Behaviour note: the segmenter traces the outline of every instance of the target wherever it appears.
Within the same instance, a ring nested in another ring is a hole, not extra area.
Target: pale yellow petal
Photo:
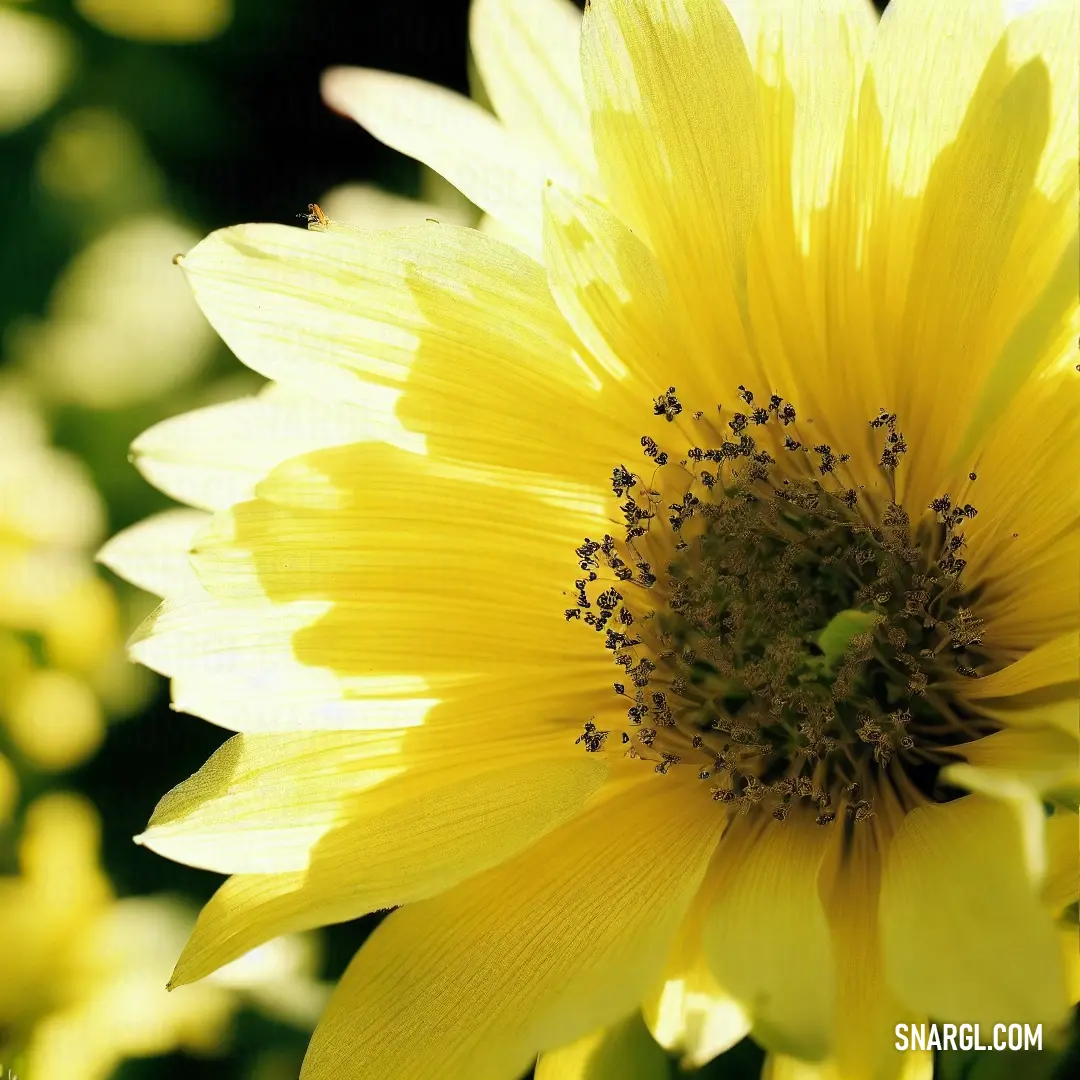
[[[234,736],[219,748],[193,777],[174,788],[159,801],[146,829],[135,841],[173,860],[224,873],[266,873],[306,869],[311,848],[323,835],[362,805],[357,796],[372,788],[375,805],[379,808],[388,782],[405,771],[406,759],[396,756],[404,740],[403,730],[372,733],[315,733]]]
[[[558,679],[529,656],[503,652],[483,658],[464,640],[455,655],[454,634],[444,634],[441,651],[428,658],[408,650],[388,653],[389,670],[381,673],[357,660],[364,652],[342,636],[354,613],[362,628],[367,606],[351,604],[333,610],[324,602],[230,604],[213,601],[171,602],[161,607],[141,628],[130,649],[134,659],[172,678],[174,707],[240,732],[409,728],[425,724],[456,724],[471,717],[489,723],[546,723],[548,718],[586,715],[611,705],[611,664],[600,655],[560,665]],[[386,612],[402,611],[409,606],[387,602]],[[566,626],[560,614],[552,623]]]
[[[669,1057],[652,1039],[639,1014],[635,1013],[627,1020],[611,1028],[590,1033],[571,1045],[541,1054],[535,1069],[534,1080],[669,1080],[673,1075]]]
[[[845,1074],[841,1072],[834,1062],[829,1061],[817,1064],[779,1055],[769,1055],[760,1080],[846,1080]],[[898,1067],[895,1080],[932,1080],[934,1073],[932,1051],[911,1051],[900,1053],[893,1051]],[[862,1074],[853,1074],[853,1079],[863,1080]]]
[[[1015,656],[1036,648],[1076,628],[1080,622],[1080,529],[1075,530],[1050,545],[1031,559],[1023,569],[1014,567],[991,580],[981,592],[979,603],[980,616],[985,620],[986,640],[1000,656]]]
[[[194,537],[208,525],[210,514],[198,510],[172,509],[150,517],[113,536],[98,553],[97,559],[115,573],[146,591],[161,597],[176,597],[205,595],[191,564],[189,554]]]
[[[366,402],[372,381],[407,389],[396,410],[407,429],[426,435],[429,452],[504,468],[524,468],[595,484],[614,467],[612,462],[636,436],[632,417],[612,405],[612,383],[586,362],[582,349],[552,300],[543,268],[517,251],[472,230],[430,223],[383,233],[317,232],[272,225],[248,225],[211,234],[181,262],[200,304],[215,328],[245,364],[313,395],[339,402]]]
[[[651,252],[632,230],[597,202],[551,185],[545,197],[545,261],[554,298],[576,333],[608,370],[634,387],[644,418],[648,401],[673,383],[687,402],[713,403],[733,388],[722,383],[714,370],[689,363],[665,277]]]
[[[266,596],[280,602],[333,600],[375,610],[383,592],[387,603],[399,603],[406,594],[422,594],[428,603],[459,611],[462,622],[469,603],[489,607],[486,621],[473,626],[475,634],[490,637],[497,625],[513,635],[535,638],[539,650],[562,652],[567,635],[517,616],[523,613],[561,615],[577,568],[571,552],[592,529],[603,534],[602,504],[545,506],[533,492],[501,486],[487,477],[380,443],[363,443],[310,454],[279,467],[259,485],[258,497],[216,517],[198,541],[193,558],[208,590],[231,600],[257,601]],[[421,623],[420,613],[399,611],[402,626]],[[515,588],[514,610],[504,602],[508,582]],[[363,620],[363,609],[351,613]]]
[[[750,1031],[751,1021],[743,1007],[719,986],[709,968],[702,941],[703,923],[709,909],[709,889],[702,889],[694,901],[675,939],[658,986],[644,1001],[642,1010],[645,1021],[655,1040],[671,1053],[678,1054],[683,1068],[699,1068],[743,1039]]]
[[[1038,228],[1020,229],[1031,233],[1051,251],[1037,253],[1049,258],[1049,266],[1039,266],[1034,255],[1012,260],[1017,283],[1006,282],[1003,294],[1022,294],[1024,304],[999,305],[1009,330],[983,384],[969,423],[955,454],[962,464],[970,460],[974,450],[984,438],[983,456],[992,457],[1007,447],[1014,457],[1027,458],[1027,439],[1020,455],[1010,438],[995,440],[993,426],[1024,393],[1024,381],[1033,374],[1044,370],[1063,354],[1074,351],[1076,336],[1072,331],[1080,288],[1080,244],[1074,227],[1071,236],[1054,227],[1058,222],[1041,220],[1034,223]],[[1075,218],[1075,197],[1069,197],[1059,211]],[[1041,422],[1032,435],[1041,442],[1047,435]],[[1009,429],[1002,420],[1001,431],[1016,430],[1015,424]],[[991,341],[996,340],[993,329],[988,334]],[[1052,423],[1051,417],[1045,417],[1044,423]],[[1060,373],[1055,381],[1063,382]]]
[[[414,675],[368,676],[340,675],[328,667],[299,660],[293,644],[296,634],[318,623],[330,606],[325,603],[270,604],[224,604],[211,600],[195,601],[190,599],[165,603],[141,626],[129,648],[133,659],[173,679],[173,707],[237,731],[281,731],[299,728],[342,730],[418,726],[437,699],[422,678]]]
[[[135,647],[139,658],[168,674],[226,680],[236,674],[264,700],[296,681],[321,698],[363,696],[370,678],[413,680],[457,710],[460,697],[499,680],[513,688],[501,700],[537,702],[537,693],[577,695],[578,711],[611,700],[611,667],[602,650],[581,652],[580,628],[564,620],[578,569],[571,553],[585,535],[603,535],[603,522],[572,509],[544,505],[530,493],[484,482],[440,462],[380,444],[365,444],[322,453],[284,466],[260,485],[260,499],[237,507],[200,538],[194,559],[208,589],[221,599],[222,609],[169,608],[157,616]],[[405,683],[401,696],[416,695]]]
[[[997,1022],[1059,1024],[1067,1008],[1061,961],[1052,921],[1024,872],[1025,858],[1020,824],[1009,806],[979,795],[969,795],[944,804],[918,808],[908,814],[889,848],[882,885],[880,916],[883,948],[889,984],[909,1007],[942,1021],[977,1022],[989,1026]]]
[[[158,804],[147,828],[136,840],[169,858],[221,872],[254,874],[306,869],[312,845],[332,828],[402,808],[430,792],[483,775],[496,788],[505,781],[491,774],[512,764],[580,760],[580,749],[574,745],[571,726],[534,725],[530,730],[501,733],[481,724],[437,725],[363,732],[306,732],[238,735],[224,744],[195,775],[169,792]]]
[[[538,251],[541,221],[540,200],[543,183],[551,176],[573,181],[557,160],[547,161],[480,105],[451,90],[410,77],[360,68],[334,68],[323,74],[322,95],[331,107],[353,119],[386,145],[419,160],[452,183],[476,205],[509,225],[528,248]]]
[[[741,1041],[751,1031],[751,1022],[742,1006],[719,987],[703,959],[692,971],[684,971],[681,977],[668,979],[655,1001],[654,1011],[651,1016],[650,1029],[658,1043],[670,1052],[678,1054],[684,1068],[700,1068]]]
[[[1001,724],[1026,730],[1053,727],[1066,734],[1075,742],[1080,742],[1080,703],[1075,692],[1067,686],[1059,685],[1050,691],[1014,700],[1007,699],[993,703],[993,707],[983,706],[987,714]]]
[[[580,68],[581,13],[569,0],[473,0],[470,11],[470,45],[486,91],[498,116],[510,130],[538,143],[546,155],[562,162],[567,169],[589,178],[596,170]]]
[[[808,212],[824,206],[830,200],[848,126],[853,118],[858,90],[879,19],[870,0],[820,0],[811,4],[786,0],[734,0],[726,5],[735,19],[758,79],[769,149],[772,153],[768,199],[786,199],[799,237],[809,224]]]
[[[520,243],[517,236],[509,225],[489,214],[483,214],[475,227],[478,231],[503,243],[511,245],[516,245]]]
[[[694,361],[702,366],[725,367],[737,382],[746,379],[747,349],[742,316],[746,244],[765,182],[762,122],[754,78],[738,29],[723,5],[709,0],[593,0],[584,18],[582,67],[597,156],[606,192],[617,213],[650,245],[665,276]]]
[[[342,980],[313,1039],[302,1073],[304,1080],[426,1080],[433,1070],[474,1080],[513,1080],[530,1065],[537,1052],[569,1043],[632,1012],[642,993],[660,970],[667,947],[703,874],[723,824],[707,794],[650,773],[645,781],[589,810],[570,825],[547,836],[522,856],[435,899],[401,909],[389,916],[366,942]]]
[[[1047,874],[1043,886],[1041,899],[1053,913],[1059,914],[1066,908],[1080,899],[1080,820],[1076,811],[1057,806],[1046,822]]]
[[[970,400],[986,375],[988,349],[996,355],[996,343],[987,341],[986,318],[997,296],[1014,238],[1031,194],[1049,123],[1049,79],[1044,64],[1034,60],[1010,77],[1002,46],[991,58],[955,140],[940,156],[931,169],[910,248],[911,270],[899,325],[888,329],[895,384],[895,410],[907,420],[907,435],[919,446],[898,478],[912,505],[924,506],[935,496],[963,428],[956,421],[956,404]]]
[[[1077,159],[1080,154],[1080,121],[1077,116],[1080,105],[1080,66],[1076,63],[1080,48],[1080,8],[1070,0],[1022,0],[1011,4],[1012,16],[1007,23],[1010,55],[1018,65],[1036,55],[1045,62],[1051,74],[1052,90],[1051,130],[1036,182],[1038,188],[1052,199],[1063,191],[1075,191],[1077,183]]]
[[[1015,779],[1039,795],[1077,784],[1080,779],[1080,762],[1077,757],[1077,743],[1075,738],[1056,728],[1007,728],[964,745],[960,748],[967,764],[1001,779]]]
[[[894,1032],[897,1024],[925,1021],[926,1017],[902,1005],[885,979],[878,910],[884,856],[901,815],[893,797],[885,791],[875,800],[874,817],[859,823],[853,831],[834,835],[821,874],[821,892],[832,935],[835,963],[836,1000],[832,1055],[825,1072],[837,1080],[904,1080],[912,1055],[896,1053]]]
[[[140,435],[131,446],[137,468],[152,484],[178,500],[205,509],[220,510],[252,496],[256,485],[278,464],[294,456],[323,447],[375,439],[387,440],[415,449],[423,449],[423,438],[404,431],[393,414],[401,391],[369,384],[360,403],[339,403],[315,398],[293,388],[272,384],[259,395],[209,406],[165,420]]]
[[[1080,774],[1074,753],[1070,766],[1055,773],[1032,776],[963,763],[948,766],[940,772],[942,781],[966,790],[1001,801],[1011,809],[1020,828],[1025,872],[1036,885],[1045,886],[1049,865],[1048,836],[1043,787],[1050,788],[1045,794],[1076,792]],[[1062,740],[1068,737],[1058,733]]]
[[[939,153],[956,137],[987,61],[1005,31],[1001,0],[904,0],[889,5],[882,17],[872,47],[869,66],[882,116],[883,135],[889,148],[888,181],[906,195],[919,194]]]
[[[964,572],[971,588],[982,587],[1002,596],[1019,597],[1022,605],[1028,567],[1080,521],[1080,485],[1075,484],[1075,464],[1066,448],[1074,436],[1077,391],[1080,377],[1071,362],[1067,368],[1039,377],[1030,377],[1006,404],[1000,418],[989,429],[977,460],[959,467],[962,478],[973,468],[978,480],[969,483],[964,480],[949,488],[954,498],[971,502],[979,512],[966,528],[968,562]]]
[[[995,673],[981,678],[965,680],[960,686],[960,694],[969,699],[1004,698],[1066,683],[1072,683],[1080,679],[1080,635],[1074,630],[1065,633],[1028,653],[1015,662]]]
[[[877,19],[866,0],[829,0],[823,3],[786,3],[782,0],[747,0],[732,7],[756,71],[764,121],[766,165],[769,183],[751,235],[748,254],[748,309],[753,328],[752,336],[769,387],[793,399],[802,416],[812,417],[821,438],[836,445],[855,446],[876,406],[862,400],[872,394],[874,375],[860,312],[848,310],[830,326],[825,316],[857,275],[856,254],[844,232],[863,199],[849,181],[839,183],[846,142],[855,120],[858,92]]]
[[[943,769],[940,775],[943,782],[953,784],[958,788],[997,800],[1009,808],[1020,831],[1023,872],[1037,890],[1044,882],[1048,866],[1045,806],[1040,793],[1030,780],[1016,775],[965,763],[957,763]]]
[[[507,859],[575,815],[603,781],[607,770],[597,759],[579,755],[572,759],[526,762],[459,779],[451,774],[436,779],[431,772],[403,773],[394,788],[372,789],[366,806],[357,801],[338,826],[328,831],[311,849],[305,871],[231,877],[205,907],[172,977],[175,984],[194,981],[274,936],[347,920],[374,911],[431,897]]]
[[[719,984],[741,1004],[752,1018],[754,1038],[773,1051],[790,1053],[808,1059],[821,1059],[828,1053],[833,1019],[833,957],[829,929],[818,893],[818,874],[830,834],[811,820],[793,817],[782,824],[769,818],[737,819],[724,840],[708,878],[713,900],[704,923],[703,940],[710,967]]]
[[[906,421],[905,433],[914,450],[899,480],[907,502],[916,509],[940,493],[942,470],[973,430],[965,414],[1019,321],[1038,299],[1068,237],[1038,211],[1034,179],[1050,119],[1050,85],[1044,64],[1038,59],[1016,71],[1011,65],[999,0],[915,0],[891,6],[882,20],[861,94],[855,189],[866,212],[858,230],[867,290],[852,290],[849,304],[870,304],[875,370],[887,374],[882,392]],[[1056,316],[1048,311],[1031,330],[1045,334]],[[1067,223],[1063,209],[1055,220]]]

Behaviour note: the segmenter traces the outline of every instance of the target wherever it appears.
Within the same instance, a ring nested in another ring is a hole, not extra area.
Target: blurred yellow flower
[[[232,0],[76,0],[76,8],[84,18],[110,34],[142,41],[161,42],[195,42],[215,37],[229,26],[233,13]]]
[[[83,107],[70,112],[57,121],[42,148],[37,161],[37,175],[43,186],[52,194],[97,210],[103,207],[115,218],[130,218],[133,208],[151,204],[160,198],[162,181],[158,171],[134,128],[116,112],[102,108]]]
[[[0,954],[4,957],[0,991],[0,1059],[17,1062],[20,1074],[40,1080],[105,1080],[125,1058],[161,1055],[177,1049],[206,1054],[224,1048],[233,1015],[244,999],[257,1001],[283,983],[295,989],[299,1000],[271,1010],[306,1025],[312,1021],[323,996],[320,986],[310,979],[314,956],[298,938],[282,941],[269,951],[250,954],[247,971],[226,970],[192,990],[169,995],[164,984],[173,953],[191,926],[191,915],[179,902],[160,897],[116,900],[98,862],[98,821],[92,807],[79,796],[52,793],[29,807],[20,846],[20,875],[0,879]]]
[[[12,347],[41,390],[55,400],[96,408],[118,408],[146,401],[178,388],[197,374],[210,358],[213,339],[184,286],[174,273],[172,257],[195,240],[191,231],[161,214],[153,213],[120,221],[80,252],[62,273],[50,299],[48,318],[38,324],[23,323]]]
[[[94,686],[113,663],[121,645],[117,605],[111,589],[96,575],[88,548],[99,540],[104,528],[104,511],[84,465],[76,458],[48,444],[42,420],[30,397],[13,386],[0,387],[0,722],[22,754],[41,769],[64,769],[78,763],[96,749],[103,735],[104,715]]]
[[[769,1050],[772,1080],[913,1080],[930,1075],[930,1058],[893,1050],[894,1024],[915,1021],[1062,1023],[1075,992],[1066,968],[1075,947],[1079,496],[1074,480],[1077,304],[1077,7],[1059,0],[1007,10],[995,0],[896,0],[880,25],[863,1],[592,0],[576,67],[578,22],[555,0],[481,0],[472,22],[477,64],[498,117],[448,92],[373,72],[331,74],[327,98],[458,185],[517,245],[439,223],[387,232],[249,225],[212,234],[181,261],[203,312],[243,362],[276,382],[260,396],[167,421],[135,442],[137,463],[163,490],[190,504],[115,538],[102,558],[166,600],[134,642],[134,657],[172,678],[175,705],[240,733],[162,801],[140,841],[167,856],[232,875],[205,908],[172,978],[190,983],[275,935],[393,907],[345,974],[308,1052],[303,1080],[514,1079],[540,1054],[541,1077],[579,1078],[642,1032],[629,1018],[639,1008],[656,1041],[697,1065],[749,1032]]]
[[[30,122],[53,105],[63,89],[73,65],[73,49],[67,32],[54,21],[33,13],[23,12],[0,6],[0,135],[16,130]]]
[[[54,669],[37,669],[26,674],[11,697],[5,717],[8,733],[15,744],[38,767],[54,770],[69,768],[85,759],[99,747],[103,736],[104,720],[101,707],[93,690],[82,678]]]

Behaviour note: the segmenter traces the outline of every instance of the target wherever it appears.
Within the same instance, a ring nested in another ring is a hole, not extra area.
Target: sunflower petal
[[[963,745],[962,750],[966,763],[980,770],[987,778],[996,777],[1003,781],[1009,778],[1015,779],[1039,796],[1065,786],[1075,786],[1080,778],[1080,764],[1077,760],[1076,739],[1055,727],[1041,728],[1007,728]]]
[[[567,169],[586,177],[596,172],[580,70],[581,14],[569,0],[474,0],[470,10],[470,42],[483,84],[501,121],[513,132],[537,141],[551,158],[562,161]]]
[[[965,573],[970,586],[1023,598],[1028,567],[1042,557],[1049,547],[1072,530],[1080,519],[1080,487],[1074,483],[1075,468],[1069,454],[1062,451],[1074,435],[1077,374],[1072,365],[1045,376],[1030,378],[1007,403],[1001,418],[989,428],[976,466],[978,479],[969,491],[962,485],[953,492],[978,504],[978,514],[965,531],[970,549]]]
[[[411,77],[358,68],[332,68],[322,76],[322,96],[331,107],[353,119],[386,145],[424,163],[449,181],[480,208],[508,225],[527,247],[532,248],[540,238],[540,196],[545,179],[560,171],[557,161],[546,162],[480,105],[453,91]],[[559,178],[572,183],[572,176],[562,174]]]
[[[1072,0],[1040,0],[1034,3],[1015,3],[1010,5],[1015,15],[1008,22],[1009,55],[1017,65],[1037,56],[1043,60],[1051,74],[1053,93],[1050,134],[1036,181],[1037,187],[1052,199],[1064,192],[1075,191],[1077,183],[1077,159],[1080,154],[1078,111],[1080,107],[1080,68],[1075,61],[1080,49],[1080,10]],[[1075,208],[1075,193],[1070,205]]]
[[[209,523],[210,515],[199,510],[179,508],[165,511],[144,520],[115,535],[98,551],[97,560],[121,577],[146,591],[161,597],[206,596],[188,557],[194,539]]]
[[[1080,768],[1075,737],[1054,727],[1019,727],[1005,729],[963,746],[965,761],[947,766],[940,774],[943,781],[1008,803],[1016,813],[1022,832],[1026,867],[1032,880],[1043,881],[1047,872],[1047,821],[1044,806],[1044,798],[1080,789]]]
[[[313,844],[332,828],[407,807],[433,791],[482,775],[494,786],[513,780],[491,776],[507,766],[581,759],[566,728],[541,725],[508,738],[484,724],[459,724],[449,731],[445,725],[357,732],[306,732],[238,735],[224,744],[195,775],[171,791],[159,803],[146,830],[136,841],[179,861],[226,873],[266,873],[307,868]]]
[[[1049,270],[1033,271],[1030,259],[1017,266],[1015,291],[1023,297],[1026,306],[1014,305],[1010,314],[1016,319],[984,382],[963,439],[957,449],[957,458],[962,461],[983,439],[986,454],[994,455],[993,426],[1024,391],[1025,379],[1044,372],[1063,354],[1072,354],[1075,338],[1072,325],[1076,317],[1077,297],[1080,292],[1080,240],[1075,228],[1071,235],[1060,239],[1052,252]],[[1053,222],[1040,221],[1036,235],[1043,246],[1057,238]],[[1026,458],[1028,453],[1016,454],[1014,441],[1005,439],[1006,447],[1015,457]],[[1066,212],[1071,215],[1076,200],[1072,197]],[[1032,280],[1040,283],[1038,288],[1032,288]],[[1040,430],[1040,442],[1046,433]]]
[[[854,446],[868,417],[880,399],[875,392],[876,367],[866,353],[865,300],[844,302],[842,314],[828,322],[825,316],[844,294],[861,287],[853,232],[864,193],[854,186],[847,142],[855,123],[859,88],[877,19],[866,0],[826,0],[822,3],[786,3],[781,0],[747,0],[732,7],[756,71],[764,118],[768,186],[748,246],[747,292],[753,339],[769,386],[782,388],[833,444]]]
[[[808,820],[793,818],[780,825],[771,819],[750,824],[736,823],[726,835],[710,873],[709,887],[715,890],[703,930],[704,949],[715,978],[751,1015],[754,1037],[772,1051],[820,1060],[828,1053],[833,1013],[833,962],[828,923],[818,894],[818,875],[830,832]],[[762,911],[771,913],[767,922],[762,920]]]
[[[239,358],[253,368],[320,398],[362,405],[370,399],[372,382],[407,390],[395,408],[405,428],[425,435],[429,452],[501,468],[521,468],[595,484],[637,429],[611,405],[612,381],[591,366],[552,299],[543,268],[516,250],[472,230],[428,223],[385,233],[322,233],[273,225],[246,225],[213,233],[184,258],[181,264],[206,316]]]
[[[228,604],[186,597],[164,603],[141,626],[129,646],[132,658],[173,679],[173,707],[237,731],[279,731],[298,728],[353,729],[410,727],[418,725],[437,700],[424,680],[417,675],[343,676],[317,663],[307,664],[297,657],[293,637],[326,615],[327,603],[269,604]]]
[[[736,1044],[750,1032],[751,1022],[744,1009],[719,986],[711,972],[703,949],[702,936],[703,922],[709,909],[709,891],[703,888],[695,898],[680,928],[667,959],[660,983],[643,1001],[642,1014],[654,1039],[670,1053],[679,1054],[682,1068],[699,1068]]]
[[[868,74],[875,86],[875,95],[881,111],[884,142],[889,148],[888,170],[891,184],[908,196],[920,193],[939,154],[957,135],[989,57],[1002,38],[1005,27],[1001,0],[906,0],[889,5],[882,17],[871,49]]]
[[[696,359],[700,366],[746,362],[747,350],[742,317],[746,244],[766,180],[761,115],[753,74],[739,31],[723,4],[708,0],[593,0],[584,17],[582,67],[601,179],[617,213],[649,243],[664,273]]]
[[[671,1080],[673,1074],[670,1059],[652,1039],[639,1014],[609,1029],[593,1032],[569,1046],[541,1054],[535,1070],[535,1080]]]
[[[1073,630],[1077,624],[1077,597],[1080,593],[1080,531],[1074,530],[1050,545],[1023,568],[1007,572],[1003,567],[985,588],[979,602],[980,616],[984,619],[987,639],[1006,655],[1021,655]]]
[[[358,1080],[369,1075],[392,1080],[422,1080],[434,1070],[477,1080],[511,1080],[527,1068],[537,1052],[564,1045],[629,1014],[660,969],[668,945],[702,877],[722,825],[721,817],[681,787],[651,773],[648,779],[598,804],[569,826],[550,834],[519,858],[431,900],[400,909],[386,919],[364,945],[343,978],[311,1043],[302,1074],[304,1080]]]
[[[894,990],[911,1008],[945,1021],[982,1023],[988,1028],[997,1021],[1060,1024],[1068,1009],[1058,946],[1052,921],[1023,872],[1026,858],[1021,827],[1011,807],[980,795],[970,795],[945,804],[921,807],[908,814],[889,848],[882,885],[880,918],[887,977]]]
[[[371,733],[319,733],[291,735],[235,736],[218,749],[193,777],[174,788],[160,800],[145,831],[135,840],[160,854],[186,864],[226,873],[269,873],[307,868],[310,848],[349,812],[359,793],[373,788],[376,805],[388,781],[405,771],[405,760],[394,755],[403,741],[403,731]]]
[[[357,664],[356,653],[340,635],[349,628],[355,604],[332,608],[325,602],[235,604],[187,599],[165,603],[143,624],[129,648],[134,659],[172,678],[174,707],[239,732],[269,732],[293,730],[355,730],[411,728],[424,724],[454,726],[470,719],[489,724],[544,724],[547,718],[599,710],[610,701],[610,663],[601,658],[562,663],[558,680],[550,679],[550,668],[511,653],[483,657],[467,646],[453,658],[446,650],[431,663],[421,655],[392,656],[391,670],[379,673]]]
[[[955,421],[956,400],[971,401],[997,348],[986,340],[986,318],[996,300],[1012,245],[1032,191],[1049,124],[1049,77],[1042,61],[1034,60],[1009,77],[1002,47],[992,56],[954,142],[941,153],[930,172],[909,253],[911,269],[901,319],[892,342],[898,413],[914,418],[908,433],[921,440],[906,477],[913,505],[926,504],[933,496],[963,430]]]
[[[865,1073],[845,1074],[832,1060],[817,1064],[779,1055],[769,1055],[760,1080],[849,1080],[864,1080]],[[897,1066],[896,1080],[932,1080],[934,1073],[932,1051],[910,1051],[901,1055],[892,1050]]]
[[[1080,677],[1080,638],[1073,629],[1027,653],[1014,663],[993,674],[961,684],[964,696],[971,699],[1005,698],[1062,684],[1076,682]]]
[[[138,470],[156,487],[182,502],[205,509],[220,510],[251,497],[258,482],[282,461],[320,448],[369,440],[384,440],[416,450],[423,449],[423,437],[405,431],[393,414],[401,391],[368,384],[362,402],[344,404],[321,400],[284,386],[272,384],[259,395],[204,407],[166,420],[148,429],[135,440],[132,449]]]
[[[836,1011],[830,1075],[837,1080],[905,1080],[913,1057],[922,1058],[924,1067],[932,1055],[898,1054],[895,1049],[895,1029],[898,1024],[925,1021],[926,1016],[915,1013],[902,1005],[886,981],[880,939],[880,923],[877,915],[883,859],[900,813],[887,794],[876,801],[874,816],[857,827],[852,834],[834,836],[821,876],[821,892],[830,927],[836,963]]]
[[[599,360],[620,379],[630,379],[638,394],[652,397],[672,382],[691,400],[706,401],[721,392],[721,381],[687,362],[665,278],[651,252],[632,230],[597,202],[550,185],[545,194],[545,260],[553,296],[575,332]]]
[[[814,3],[792,3],[787,0],[735,0],[727,5],[737,24],[758,79],[768,143],[772,155],[768,198],[784,196],[799,228],[809,224],[808,212],[825,205],[830,200],[848,126],[852,120],[859,87],[879,19],[870,0],[820,0]]]
[[[404,773],[396,789],[374,790],[367,806],[358,802],[311,849],[306,871],[265,875],[243,875],[230,878],[204,908],[173,975],[174,985],[194,981],[277,935],[356,918],[370,912],[431,897],[511,857],[578,813],[603,781],[607,770],[600,761],[578,757],[570,761],[543,760],[490,771],[461,780],[444,777],[442,785],[430,772]]]
[[[1080,853],[1077,842],[1079,818],[1076,811],[1058,806],[1046,822],[1047,872],[1041,896],[1042,900],[1053,913],[1058,915],[1067,907],[1080,899]]]

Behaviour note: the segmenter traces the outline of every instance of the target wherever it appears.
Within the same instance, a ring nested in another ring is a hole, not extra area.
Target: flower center
[[[982,624],[962,583],[964,525],[977,511],[941,495],[917,524],[895,499],[895,472],[908,448],[895,416],[884,411],[868,423],[881,444],[876,466],[885,482],[872,488],[847,484],[849,455],[801,441],[795,409],[777,395],[757,406],[752,392],[738,388],[745,410],[714,420],[696,412],[689,421],[672,386],[653,405],[681,439],[676,453],[643,436],[648,477],[621,464],[611,474],[624,522],[618,537],[586,538],[576,552],[581,572],[565,619],[579,620],[599,635],[619,671],[612,690],[625,702],[625,721],[586,724],[578,740],[590,753],[621,747],[631,756],[652,760],[660,774],[690,766],[718,800],[747,812],[760,806],[782,821],[802,799],[812,804],[818,823],[826,826],[842,814],[856,822],[873,815],[873,795],[883,782],[944,799],[936,777],[954,747],[992,731],[986,720],[966,713],[946,690],[958,675],[974,678],[986,672]]]

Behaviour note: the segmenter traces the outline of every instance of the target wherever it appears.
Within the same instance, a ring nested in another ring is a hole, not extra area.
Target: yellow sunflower
[[[580,77],[548,36],[514,18],[555,8],[490,0],[474,22],[473,49],[500,122],[456,98],[438,120],[419,107],[378,131],[444,174],[517,236],[516,243],[438,223],[388,232],[250,225],[214,233],[180,261],[206,316],[241,360],[275,381],[263,396],[181,417],[146,433],[134,448],[143,471],[189,505],[117,538],[104,558],[167,599],[133,645],[136,658],[172,677],[175,705],[240,733],[160,803],[141,842],[170,857],[232,875],[205,908],[173,978],[189,983],[275,935],[394,907],[354,958],[306,1057],[304,1080],[513,1080],[537,1059],[541,1079],[667,1074],[634,1017],[640,1011],[658,1043],[697,1065],[749,1032],[770,1051],[770,1077],[927,1077],[928,1057],[893,1049],[898,1022],[1043,1023],[1050,1041],[1076,998],[1078,574],[1080,492],[1075,485],[1077,284],[1077,6],[897,0],[879,24],[862,0],[728,5],[712,0],[593,0],[581,28]],[[336,72],[338,104],[359,116],[371,76]],[[524,130],[545,132],[549,166],[520,169]]]

